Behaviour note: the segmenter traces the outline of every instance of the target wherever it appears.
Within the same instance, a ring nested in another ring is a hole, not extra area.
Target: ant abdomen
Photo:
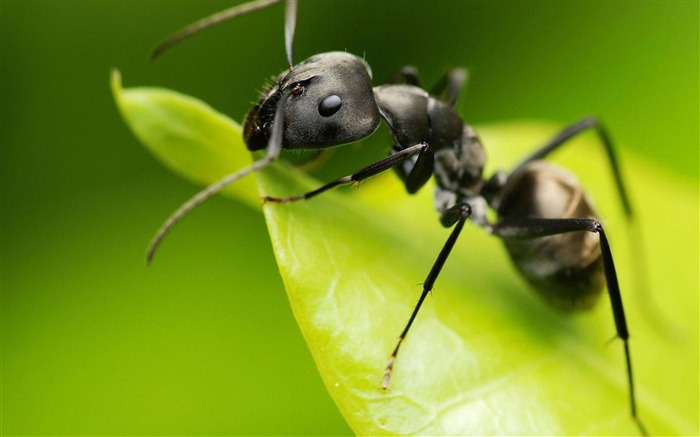
[[[503,241],[510,256],[517,268],[533,287],[551,304],[559,309],[572,310],[590,308],[595,304],[605,283],[599,236],[594,233],[583,230],[581,231],[524,239],[515,236],[510,238],[504,236]],[[597,219],[597,215],[577,179],[570,173],[546,161],[537,160],[530,163],[511,177],[505,187],[498,212],[501,221],[537,219]]]

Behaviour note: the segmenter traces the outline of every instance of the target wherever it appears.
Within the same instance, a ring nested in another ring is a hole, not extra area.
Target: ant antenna
[[[272,130],[266,151],[266,156],[254,162],[250,166],[228,175],[213,183],[196,194],[172,213],[155,234],[148,247],[146,258],[147,265],[151,263],[156,250],[175,225],[199,205],[219,192],[224,188],[239,179],[255,171],[263,169],[278,157],[282,148],[282,143],[284,107],[288,98],[293,92],[293,87],[283,92],[277,104],[272,126]]]
[[[159,43],[151,53],[151,60],[154,60],[167,50],[182,41],[206,29],[217,25],[225,21],[257,10],[265,8],[280,2],[282,0],[256,0],[250,2],[241,4],[236,6],[216,13],[202,19],[182,29]],[[287,25],[286,38],[288,38],[287,45],[287,51],[288,59],[291,66],[291,42],[294,32],[294,22],[291,26]],[[296,1],[289,0],[287,10],[287,19],[291,16],[295,19],[296,13]],[[294,9],[291,13],[289,9]],[[291,32],[288,28],[291,27]]]
[[[285,27],[285,46],[288,64],[290,71],[293,70],[294,63],[293,62],[292,49],[294,37],[297,11],[297,0],[286,0]]]
[[[175,225],[198,206],[235,181],[255,171],[263,169],[278,157],[282,148],[284,106],[289,96],[293,93],[292,89],[284,90],[277,104],[273,121],[271,134],[268,142],[266,156],[254,162],[248,167],[228,175],[204,188],[173,212],[161,226],[149,244],[146,257],[147,264],[151,263],[156,250]],[[171,35],[156,46],[151,55],[152,61],[164,52],[180,42],[206,29],[231,19],[278,3],[282,0],[254,0],[216,13],[200,20]],[[297,12],[297,0],[286,0],[285,27],[285,48],[290,72],[293,68],[292,50]]]

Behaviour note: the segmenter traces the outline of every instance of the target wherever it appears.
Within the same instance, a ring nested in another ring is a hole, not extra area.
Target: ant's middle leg
[[[441,221],[445,227],[455,226],[437,257],[423,284],[423,289],[419,299],[405,327],[401,333],[384,372],[382,387],[384,389],[388,388],[392,372],[399,350],[421,307],[425,299],[432,289],[462,230],[466,221],[472,215],[472,208],[467,202],[462,202],[456,204],[449,208],[442,214]]]

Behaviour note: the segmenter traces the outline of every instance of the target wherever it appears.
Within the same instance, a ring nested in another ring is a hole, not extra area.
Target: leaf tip
[[[122,88],[121,74],[118,68],[112,68],[110,75],[110,85],[112,89],[113,93],[115,93]]]
[[[116,68],[112,68],[110,75],[110,86],[112,93],[114,99],[117,105],[120,110],[122,109],[122,82],[121,75],[120,71]]]

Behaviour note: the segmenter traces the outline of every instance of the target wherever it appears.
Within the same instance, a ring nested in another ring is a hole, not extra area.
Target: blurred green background
[[[288,306],[261,213],[226,199],[214,199],[182,223],[164,246],[152,268],[144,267],[145,245],[164,218],[197,189],[160,166],[133,137],[119,117],[107,86],[111,67],[121,69],[125,86],[152,85],[168,87],[199,97],[239,121],[266,79],[285,68],[281,7],[266,10],[201,35],[151,64],[146,56],[157,41],[187,23],[228,6],[230,2],[3,1],[1,10],[2,176],[2,434],[344,434],[351,433],[324,389]],[[418,67],[429,85],[450,65],[468,66],[472,75],[459,109],[472,124],[531,118],[567,123],[590,113],[601,116],[624,151],[642,155],[697,185],[699,156],[699,3],[695,2],[491,2],[300,1],[295,50],[297,61],[322,51],[343,50],[366,56],[379,84],[408,62]],[[376,145],[388,144],[388,138],[377,135]],[[697,214],[677,219],[698,222]]]

